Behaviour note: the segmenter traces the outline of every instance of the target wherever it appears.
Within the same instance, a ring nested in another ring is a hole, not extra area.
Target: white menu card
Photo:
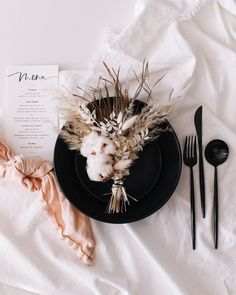
[[[58,65],[44,65],[28,66],[14,65],[9,67],[8,65],[6,77],[6,114],[5,114],[7,130],[6,138],[7,142],[15,154],[21,154],[29,158],[36,158],[41,157],[42,159],[51,160],[53,159],[53,153],[55,142],[57,135],[56,128],[58,125],[58,114],[55,107],[55,101],[52,94],[54,90],[58,88]]]

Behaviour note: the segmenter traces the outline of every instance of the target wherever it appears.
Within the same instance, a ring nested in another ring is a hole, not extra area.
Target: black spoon
[[[217,139],[215,139],[208,143],[205,149],[205,155],[206,159],[209,163],[215,167],[214,180],[214,192],[213,209],[213,213],[214,233],[214,237],[215,249],[219,248],[218,247],[218,181],[217,170],[217,166],[220,165],[225,162],[227,158],[229,153],[229,149],[227,145],[224,141]]]

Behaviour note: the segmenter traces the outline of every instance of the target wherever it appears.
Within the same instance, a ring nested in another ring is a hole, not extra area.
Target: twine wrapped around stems
[[[126,211],[127,209],[127,205],[130,205],[129,198],[130,198],[135,201],[137,201],[137,200],[127,193],[125,188],[124,185],[124,180],[122,179],[119,179],[115,180],[112,186],[111,193],[106,194],[104,195],[109,195],[111,194],[111,197],[108,203],[108,205],[106,211],[108,213],[122,213]]]

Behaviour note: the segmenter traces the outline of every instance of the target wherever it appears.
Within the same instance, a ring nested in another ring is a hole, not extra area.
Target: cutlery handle
[[[191,166],[190,171],[190,197],[191,215],[191,223],[192,241],[192,245],[194,251],[196,247],[196,230],[195,213],[195,204],[194,187],[193,169]]]
[[[213,219],[214,225],[213,223],[214,235],[214,239],[215,249],[219,248],[218,247],[218,182],[217,167],[215,167],[214,180],[214,192],[213,209]]]
[[[202,150],[202,146],[203,145],[199,144],[199,172],[200,188],[201,206],[203,218],[205,218],[205,187],[204,174],[203,159]]]

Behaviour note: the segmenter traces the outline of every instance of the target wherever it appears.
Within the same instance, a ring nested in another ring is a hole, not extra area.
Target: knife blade
[[[203,218],[205,218],[205,189],[204,170],[203,160],[202,143],[202,112],[203,108],[201,105],[196,111],[194,116],[194,120],[197,136],[198,140],[199,158],[199,178],[200,188],[201,206]]]

